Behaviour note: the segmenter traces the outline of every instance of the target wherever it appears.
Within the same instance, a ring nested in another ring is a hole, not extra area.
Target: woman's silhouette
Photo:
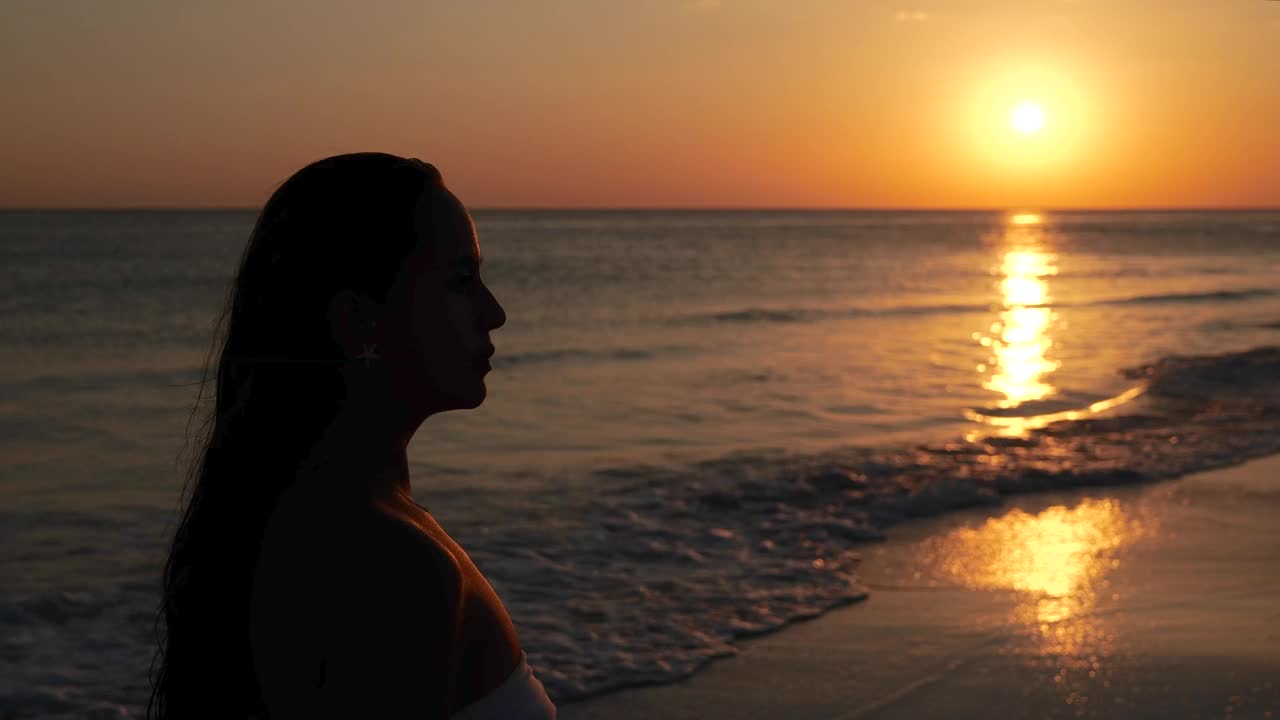
[[[394,718],[553,718],[556,710],[531,672],[503,604],[465,553],[411,496],[405,448],[421,423],[433,413],[481,405],[493,346],[488,334],[505,323],[504,311],[479,276],[480,250],[470,217],[430,164],[381,153],[358,153],[321,159],[294,174],[269,198],[252,232],[218,327],[192,416],[198,415],[216,351],[216,387],[187,479],[191,490],[165,569],[162,617],[166,626],[148,717]]]

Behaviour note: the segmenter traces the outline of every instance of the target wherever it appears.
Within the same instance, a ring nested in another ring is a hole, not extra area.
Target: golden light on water
[[[1086,499],[1074,507],[1055,506],[1033,515],[1016,509],[1000,517],[990,518],[980,527],[957,529],[925,543],[924,558],[942,573],[970,588],[1015,591],[1023,594],[1015,611],[1018,621],[1038,633],[1045,653],[1074,653],[1089,649],[1078,646],[1101,634],[1079,624],[1094,622],[1087,614],[1108,586],[1106,575],[1118,564],[1117,551],[1147,532],[1145,524],[1130,516],[1116,499]]]
[[[1060,365],[1047,356],[1052,343],[1048,333],[1056,316],[1048,305],[1050,298],[1047,278],[1057,274],[1056,255],[1043,249],[1041,217],[1031,212],[1011,215],[1004,240],[1006,247],[999,270],[1003,309],[999,320],[989,328],[993,336],[978,339],[991,350],[991,376],[982,386],[1004,395],[998,406],[1005,408],[1015,407],[1025,402],[1042,399],[1052,394],[1055,388],[1044,379]],[[984,373],[988,368],[984,365],[978,369]]]
[[[1000,435],[1017,436],[1057,421],[1078,419],[1106,411],[1135,399],[1145,392],[1145,385],[1137,385],[1117,394],[1078,408],[1022,407],[1026,404],[1057,395],[1058,391],[1049,378],[1062,364],[1052,357],[1053,340],[1051,336],[1057,322],[1049,280],[1058,273],[1058,259],[1044,235],[1045,217],[1038,213],[1022,212],[1009,215],[1001,238],[1000,265],[992,272],[999,277],[997,285],[1001,298],[998,319],[982,331],[972,332],[972,338],[990,353],[984,362],[977,364],[976,370],[983,378],[982,387],[1001,396],[985,409],[966,409],[963,414],[971,420],[996,427]],[[981,436],[975,431],[967,436],[972,441]]]
[[[1090,584],[1110,567],[1109,561],[1103,561],[1109,552],[1125,544],[1136,531],[1116,500],[1089,498],[1072,508],[1054,506],[1034,515],[1015,509],[1000,517],[989,518],[981,527],[956,529],[940,538],[935,549],[942,570],[969,587],[987,589],[1010,589],[1051,597],[1066,597]]]
[[[1051,334],[1057,325],[1049,279],[1058,274],[1058,258],[1044,235],[1045,217],[1038,213],[1022,212],[1008,215],[1003,236],[999,238],[1000,264],[993,272],[999,279],[996,284],[1001,298],[998,319],[982,331],[973,332],[972,336],[990,355],[975,368],[983,378],[982,387],[1001,396],[985,409],[965,409],[964,414],[970,420],[997,427],[1000,435],[1017,436],[1057,421],[1078,419],[1106,411],[1135,399],[1145,392],[1145,384],[1139,384],[1114,396],[1095,401],[1086,406],[1065,409],[1044,405],[1027,407],[1023,404],[1048,399],[1059,392],[1049,378],[1062,364],[1052,357],[1053,340]],[[981,435],[975,431],[966,436],[974,441]]]
[[[1015,509],[999,517],[988,518],[981,526],[957,529],[925,543],[925,557],[936,573],[970,588],[1014,592],[1009,621],[1023,629],[1028,642],[1026,662],[1034,668],[1053,671],[1055,682],[1070,703],[1085,701],[1079,690],[1082,678],[1106,678],[1111,672],[1109,659],[1118,652],[1118,629],[1110,617],[1098,607],[1101,602],[1119,599],[1107,576],[1124,561],[1124,548],[1149,531],[1146,523],[1137,521],[1117,499],[1089,499],[1071,507],[1055,506],[1034,514]]]

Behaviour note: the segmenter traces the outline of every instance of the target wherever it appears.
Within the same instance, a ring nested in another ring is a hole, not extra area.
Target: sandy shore
[[[675,685],[628,690],[560,707],[564,720],[602,720],[712,718],[1079,718],[1280,718],[1280,455],[1240,466],[1146,487],[1097,489],[1014,498],[1002,505],[894,527],[890,541],[866,548],[862,575],[872,592],[869,600],[740,644],[740,655],[716,662],[695,676]]]

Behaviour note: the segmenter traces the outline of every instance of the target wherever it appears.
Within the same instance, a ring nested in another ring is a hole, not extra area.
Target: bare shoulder
[[[419,528],[376,504],[348,509],[347,524],[328,544],[337,557],[327,605],[334,614],[328,649],[328,683],[323,692],[332,709],[342,708],[352,716],[421,717],[447,716],[445,710],[453,704],[452,658],[456,650],[464,579],[456,557]]]
[[[432,625],[447,622],[450,630],[454,629],[461,605],[465,580],[459,561],[449,549],[411,521],[386,508],[370,502],[367,506],[349,508],[345,525],[326,543],[333,555],[335,574],[332,591],[337,601],[348,610],[406,615],[403,620]]]
[[[313,578],[330,581],[330,592],[352,589],[354,581],[418,583],[425,589],[435,588],[442,597],[457,598],[464,580],[460,563],[452,550],[415,521],[413,513],[397,508],[396,504],[363,497],[300,490],[287,493],[278,506],[264,539],[264,547]],[[283,563],[275,563],[277,572]]]
[[[388,569],[395,566],[420,568],[419,576],[426,574],[440,575],[437,580],[446,581],[450,587],[458,587],[462,581],[458,558],[409,514],[388,505],[370,501],[350,510],[348,517],[351,525],[339,538],[343,556],[363,569],[371,561],[374,569]]]

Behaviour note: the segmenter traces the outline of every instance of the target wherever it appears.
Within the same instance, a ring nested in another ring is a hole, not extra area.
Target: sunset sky
[[[903,208],[1280,207],[1280,2],[1273,0],[645,0],[376,1],[372,2],[232,0],[202,3],[118,0],[0,0],[0,206],[259,207],[278,182],[309,161],[340,152],[383,150],[436,163],[451,188],[472,207],[899,207]]]

